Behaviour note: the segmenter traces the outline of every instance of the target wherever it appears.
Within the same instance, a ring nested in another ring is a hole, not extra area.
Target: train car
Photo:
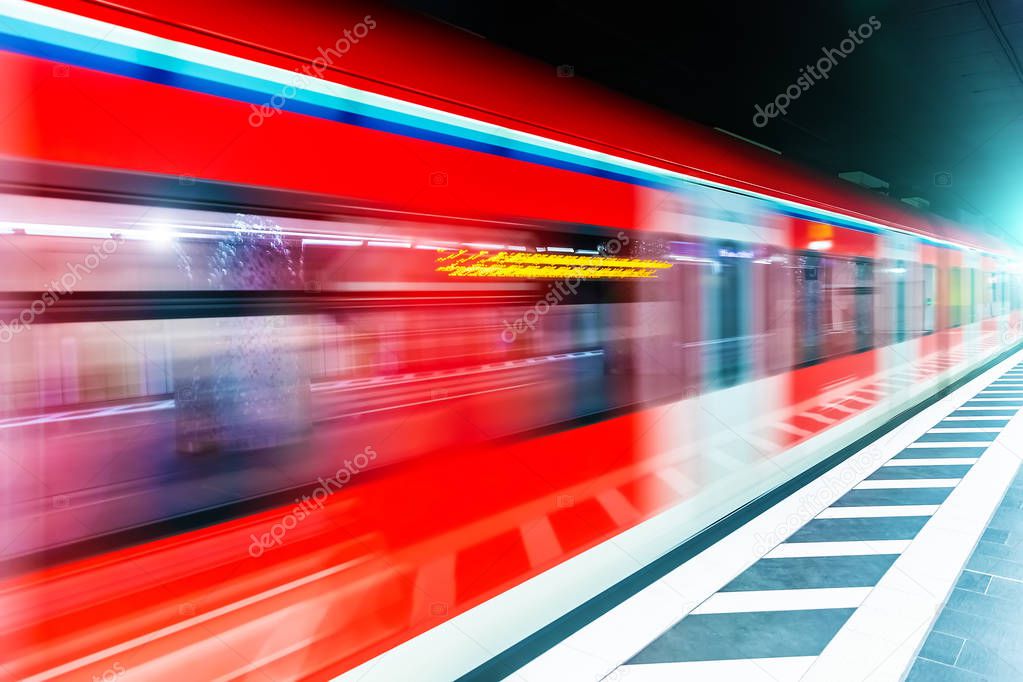
[[[771,155],[503,51],[481,38],[386,7],[356,4],[47,0],[39,3],[0,1],[0,255],[0,425],[2,674],[14,679],[115,678],[130,671],[141,679],[316,679],[414,669],[425,679],[453,678],[468,672],[1019,343],[1019,254],[1007,245],[806,171]]]

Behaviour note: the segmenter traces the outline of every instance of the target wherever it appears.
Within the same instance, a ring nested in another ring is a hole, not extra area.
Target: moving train
[[[0,3],[0,245],[0,487],[0,622],[5,674],[17,680],[136,674],[142,679],[325,679],[414,663],[425,677],[454,678],[474,669],[743,506],[832,455],[1018,343],[1021,282],[1016,248],[791,165],[784,160],[503,51],[475,36],[382,6],[200,2],[50,0]]]

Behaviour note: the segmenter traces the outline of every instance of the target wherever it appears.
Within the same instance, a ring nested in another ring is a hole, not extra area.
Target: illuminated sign
[[[437,272],[447,273],[450,277],[483,277],[539,279],[571,278],[586,279],[642,279],[657,278],[657,271],[672,268],[672,263],[657,260],[571,255],[556,253],[501,252],[493,253],[487,251],[473,252],[464,249],[437,257]]]
[[[833,245],[834,228],[830,224],[813,222],[809,224],[807,232],[808,241],[807,248],[814,250],[823,251],[830,250]]]
[[[754,252],[747,250],[736,250],[725,248],[720,248],[718,253],[720,257],[750,259],[754,258]]]

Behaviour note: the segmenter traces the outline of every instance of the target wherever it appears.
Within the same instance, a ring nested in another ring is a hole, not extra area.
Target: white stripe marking
[[[955,487],[961,479],[959,478],[936,478],[932,479],[905,479],[883,480],[865,480],[856,485],[854,489],[885,489],[908,488],[942,488]]]
[[[974,464],[978,459],[978,457],[965,457],[961,458],[922,458],[916,459],[912,458],[894,459],[890,460],[882,465],[882,467],[905,466],[918,466],[957,465]]]
[[[973,397],[967,402],[989,402],[1002,401],[1013,402],[1019,404],[1023,404],[1020,400],[1015,398],[1009,397]]]
[[[892,505],[890,506],[865,506],[843,507],[831,507],[821,512],[816,518],[870,518],[916,516],[931,516],[938,509],[939,505]]]
[[[933,441],[921,442],[917,441],[906,446],[907,449],[928,448],[945,448],[968,447],[989,447],[993,441]]]
[[[829,643],[803,679],[807,682],[832,682],[836,680],[903,680],[918,652],[992,514],[1019,468],[1019,459],[999,444],[982,457],[969,476],[955,489],[892,567],[880,580],[866,600]],[[1020,439],[1023,420],[1017,419],[1010,424],[1006,438]]]
[[[631,682],[677,682],[681,680],[688,682],[719,682],[731,680],[742,680],[746,682],[797,682],[806,672],[815,660],[816,656],[788,657],[676,662],[648,664],[623,665],[605,679],[610,680],[622,679]]]
[[[829,542],[785,543],[779,545],[767,554],[765,558],[785,558],[831,556],[847,556],[885,554],[899,554],[909,546],[911,540],[883,540],[879,541],[837,541]]]
[[[725,592],[717,592],[693,610],[690,615],[771,611],[785,611],[832,608],[857,608],[870,592],[873,587],[855,587],[853,588],[826,588]]]

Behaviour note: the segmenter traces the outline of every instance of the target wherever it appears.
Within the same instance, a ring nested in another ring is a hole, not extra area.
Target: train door
[[[795,362],[794,342],[795,332],[792,328],[792,321],[795,316],[795,306],[790,255],[774,247],[758,248],[757,257],[752,261],[750,287],[754,317],[751,346],[755,356],[750,368],[752,375],[756,378],[772,376],[788,371]]]
[[[979,318],[978,311],[978,304],[979,300],[978,293],[980,281],[977,268],[970,268],[970,322],[977,322]]]
[[[710,314],[704,357],[710,388],[725,388],[742,382],[747,374],[749,361],[748,315],[746,309],[748,305],[747,284],[750,278],[749,265],[753,253],[752,249],[733,241],[720,241],[715,244],[716,250],[713,267],[708,269],[706,292],[707,309]]]
[[[963,298],[962,271],[960,267],[952,266],[949,272],[949,301],[950,327],[955,328],[961,327],[963,320]]]
[[[984,285],[984,260],[978,252],[968,253],[964,262],[969,266],[968,315],[969,329],[966,341],[967,345],[967,351],[972,358],[981,356],[983,352],[984,324],[984,293],[981,289]]]
[[[920,258],[918,241],[907,235],[888,234],[883,236],[880,248],[876,278],[876,317],[878,369],[886,373],[893,373],[906,369],[920,357],[920,344],[914,340],[922,325],[922,269],[918,264]]]
[[[898,259],[895,263],[894,274],[899,275],[895,280],[894,292],[895,296],[895,306],[894,339],[895,343],[900,343],[906,339],[906,279],[904,276],[907,272],[906,262]]]
[[[934,332],[936,327],[936,310],[935,303],[937,295],[937,268],[933,265],[928,264],[924,265],[923,290],[923,326],[922,330],[924,334],[930,334]]]
[[[821,327],[821,297],[822,289],[820,275],[821,258],[814,253],[805,253],[798,256],[799,266],[796,272],[798,297],[801,302],[801,356],[798,361],[802,365],[815,363],[822,355],[821,339],[819,331]]]
[[[874,346],[873,332],[873,263],[866,259],[857,259],[855,263],[854,308],[855,332],[855,352],[867,351]]]

